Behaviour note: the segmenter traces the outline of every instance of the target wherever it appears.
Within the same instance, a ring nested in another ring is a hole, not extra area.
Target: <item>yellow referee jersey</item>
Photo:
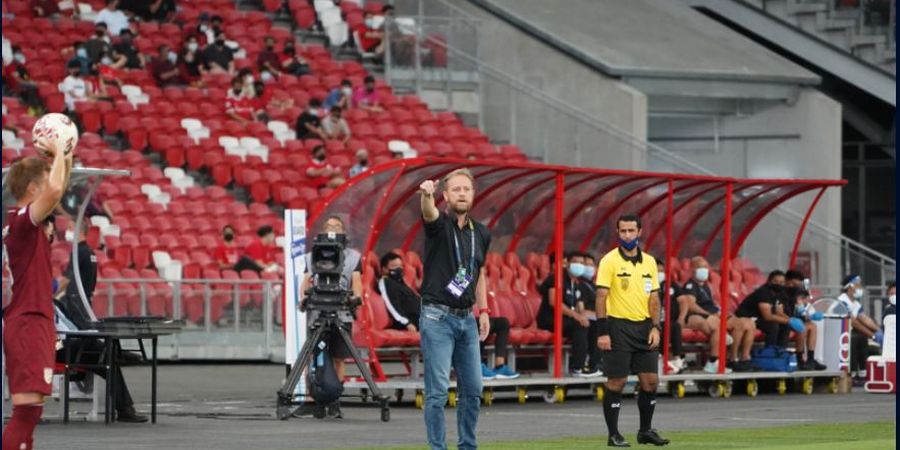
[[[657,273],[657,265],[654,257],[642,252],[639,248],[636,257],[627,257],[619,247],[603,256],[599,263],[596,278],[596,285],[601,288],[606,288],[609,292],[606,303],[607,317],[624,319],[634,321],[642,321],[650,317],[649,308],[649,299],[651,292],[660,290]]]

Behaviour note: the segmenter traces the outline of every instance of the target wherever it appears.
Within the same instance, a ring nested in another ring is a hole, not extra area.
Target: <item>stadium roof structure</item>
[[[729,265],[755,227],[777,206],[804,193],[814,193],[793,245],[791,260],[793,266],[803,233],[812,212],[827,189],[844,185],[843,180],[750,179],[559,166],[541,164],[437,158],[413,158],[392,161],[375,167],[351,179],[337,189],[309,217],[308,230],[319,230],[327,217],[338,216],[345,222],[352,246],[358,248],[366,259],[393,249],[422,251],[424,241],[418,191],[421,181],[438,180],[455,169],[468,168],[476,178],[476,194],[472,217],[488,226],[492,234],[491,252],[556,253],[576,249],[599,255],[616,246],[615,220],[620,214],[637,213],[643,221],[642,249],[667,262],[673,257],[700,255],[719,264],[719,273],[729,273]],[[727,276],[722,278],[721,293],[729,292]],[[442,196],[436,195],[438,209],[445,208]],[[561,282],[561,267],[557,265],[557,283]],[[365,242],[352,242],[355,237],[365,237]],[[720,294],[719,298],[726,302],[729,296]]]

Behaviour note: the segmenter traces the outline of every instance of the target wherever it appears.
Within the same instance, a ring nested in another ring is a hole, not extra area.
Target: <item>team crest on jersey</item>
[[[620,283],[621,287],[623,290],[627,290],[629,286],[629,278],[626,278],[624,277],[620,279]]]

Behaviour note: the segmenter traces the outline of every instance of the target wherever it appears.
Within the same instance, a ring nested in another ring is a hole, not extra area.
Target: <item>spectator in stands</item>
[[[230,118],[243,123],[255,120],[254,106],[254,102],[252,97],[245,95],[244,90],[244,82],[238,77],[233,77],[231,84],[231,89],[226,93],[225,108],[225,112]]]
[[[815,312],[810,305],[810,295],[804,285],[804,275],[796,270],[788,270],[785,275],[785,290],[788,300],[784,307],[785,313],[790,317],[800,318],[804,322],[805,330],[801,332],[795,332],[795,346],[798,362],[798,370],[823,370],[827,367],[815,360],[815,352],[817,336],[817,326],[816,322],[822,320],[822,315]]]
[[[282,72],[296,76],[302,76],[311,72],[308,62],[301,56],[297,53],[293,40],[290,40],[285,43],[283,50],[283,54],[281,58],[281,70]]]
[[[223,18],[218,15],[213,15],[210,20],[210,26],[206,33],[208,38],[209,38],[209,42],[213,42],[217,36],[223,32],[222,25],[223,27]]]
[[[109,31],[112,36],[118,36],[122,30],[127,29],[129,25],[129,21],[128,17],[125,13],[118,9],[118,0],[106,0],[106,7],[96,14],[95,23],[103,22],[109,27]]]
[[[718,373],[719,341],[719,329],[721,321],[721,309],[714,299],[708,283],[710,272],[709,264],[703,257],[697,256],[691,259],[692,276],[685,284],[678,297],[686,296],[690,298],[687,308],[686,328],[699,331],[709,336],[709,359],[703,370],[709,373]],[[726,363],[726,374],[732,370],[743,372],[755,369],[750,362],[750,354],[755,336],[755,326],[751,318],[741,318],[728,314],[726,325],[726,345],[730,347],[730,357]]]
[[[588,314],[576,310],[576,304],[581,301],[583,294],[583,289],[578,281],[584,270],[584,258],[579,254],[569,253],[562,259],[563,273],[562,317],[563,335],[571,340],[572,348],[572,353],[569,359],[569,373],[573,376],[589,377],[602,375],[598,372],[590,372],[584,368],[588,345],[587,339],[590,322]],[[551,272],[539,287],[542,298],[537,317],[537,324],[539,328],[550,331],[554,331],[554,321],[556,292],[554,271],[555,255],[551,255]]]
[[[94,96],[86,80],[81,76],[80,65],[74,61],[70,61],[67,65],[68,75],[59,86],[60,91],[64,94],[64,101],[68,111],[75,112],[75,103],[78,101],[91,101]]]
[[[268,107],[271,102],[271,93],[265,89],[265,84],[260,80],[258,80],[253,83],[253,91],[255,94],[251,102],[255,119],[266,124],[270,119],[268,111]]]
[[[352,105],[353,88],[350,80],[343,79],[339,87],[336,87],[330,91],[323,104],[323,108],[327,111],[329,111],[336,106],[348,111]]]
[[[188,36],[182,50],[179,60],[178,66],[180,74],[180,78],[186,83],[194,87],[205,87],[202,77],[206,72],[202,59],[202,55],[197,35],[192,35]]]
[[[388,252],[381,257],[380,263],[382,277],[378,281],[376,287],[380,295],[385,301],[385,305],[393,320],[392,327],[398,330],[406,330],[416,332],[421,312],[421,298],[404,282],[404,267],[402,258],[394,252]]]
[[[383,44],[384,32],[376,27],[375,18],[372,12],[366,11],[364,14],[364,22],[357,27],[353,32],[357,41],[361,53],[373,53],[377,61],[382,61],[384,54],[384,46]]]
[[[237,78],[242,81],[242,91],[244,95],[254,99],[256,95],[254,84],[255,78],[251,69],[249,68],[243,68],[238,71]]]
[[[76,41],[73,45],[71,49],[65,49],[63,52],[65,56],[72,55],[67,64],[70,62],[75,61],[79,64],[82,76],[86,76],[90,73],[92,62],[89,57],[83,41]]]
[[[316,98],[312,98],[309,102],[306,110],[298,116],[295,127],[296,135],[296,139],[308,139],[315,138],[325,140],[328,139],[321,125],[321,120],[319,116],[321,113],[321,104],[320,100]]]
[[[837,298],[849,309],[851,320],[851,355],[850,368],[854,386],[861,386],[865,383],[867,370],[866,366],[869,353],[868,342],[871,338],[880,344],[883,334],[875,322],[865,313],[861,301],[864,296],[864,289],[861,284],[861,277],[852,273],[843,279],[842,292]]]
[[[409,66],[413,65],[413,61],[415,45],[415,39],[414,35],[408,35],[403,33],[395,19],[395,9],[393,5],[384,5],[382,9],[382,15],[385,19],[382,27],[386,37],[390,44],[391,58],[394,62],[400,65]],[[420,49],[424,52],[428,49]]]
[[[214,258],[220,269],[231,269],[236,268],[240,257],[240,250],[235,241],[235,234],[232,225],[225,225],[222,229],[222,240],[216,248],[214,252]]]
[[[203,53],[203,61],[207,70],[213,73],[223,73],[234,74],[234,58],[233,51],[225,45],[225,37],[224,33],[219,33],[215,38],[212,44],[207,46]]]
[[[151,61],[150,68],[154,78],[158,86],[162,87],[179,84],[181,82],[178,69],[176,65],[179,56],[165,44],[159,45],[158,56]]]
[[[684,370],[684,353],[682,343],[682,336],[683,324],[686,319],[687,308],[685,305],[685,317],[681,317],[681,301],[690,299],[694,300],[692,296],[680,296],[681,288],[674,279],[669,279],[669,311],[665,312],[665,297],[661,297],[661,308],[664,314],[661,314],[662,327],[669,333],[669,342],[670,346],[669,359],[667,363],[670,373],[676,374]],[[666,272],[665,266],[662,260],[658,258],[657,262],[658,278],[661,291],[665,288]]]
[[[41,115],[43,108],[37,86],[31,79],[27,70],[25,67],[26,57],[19,46],[12,46],[13,57],[12,62],[3,66],[2,76],[3,82],[3,95],[11,94],[20,97],[34,115]]]
[[[87,52],[87,57],[92,64],[99,62],[102,54],[109,53],[112,48],[107,26],[107,24],[103,22],[95,22],[95,28],[94,35],[84,43],[84,47]]]
[[[368,162],[369,164],[368,157],[369,157],[367,149],[358,149],[355,155],[356,160],[356,164],[352,166],[349,172],[349,175],[351,178],[369,169]]]
[[[265,71],[276,77],[281,74],[281,59],[275,50],[275,39],[268,35],[264,40],[264,49],[258,54],[256,62],[258,70],[262,73]]]
[[[60,13],[59,4],[58,0],[31,0],[32,10],[35,17],[46,17],[54,15]]]
[[[274,247],[275,237],[273,227],[268,225],[263,225],[257,231],[257,238],[252,241],[244,250],[243,254],[234,267],[235,271],[249,270],[253,270],[258,273],[265,272],[273,272],[280,273],[281,269],[276,260],[276,248]]]
[[[584,268],[580,281],[583,294],[582,299],[577,305],[580,312],[586,313],[590,321],[590,325],[588,335],[588,362],[586,366],[588,373],[602,372],[602,353],[596,345],[594,345],[598,336],[598,329],[596,319],[596,288],[594,283],[596,272],[596,261],[593,256],[587,253],[581,253],[584,263]]]
[[[92,65],[91,73],[99,72],[101,67],[108,67],[117,71],[125,68],[128,63],[128,58],[124,55],[120,53],[113,47],[109,52],[102,53],[99,61]]]
[[[130,29],[124,29],[120,34],[119,42],[113,46],[114,50],[128,59],[124,68],[133,69],[139,69],[144,68],[145,64],[144,56],[140,54],[133,41],[133,35]]]
[[[332,108],[330,114],[322,123],[322,128],[327,139],[334,140],[338,140],[345,144],[348,142],[351,137],[351,133],[348,124],[342,117],[342,109],[337,106]]]
[[[364,86],[358,88],[354,94],[353,99],[353,106],[359,108],[373,112],[379,112],[383,111],[380,101],[380,96],[375,87],[375,80],[373,76],[369,75],[364,80]]]
[[[886,291],[887,297],[884,302],[884,310],[882,316],[882,322],[887,316],[896,314],[896,282],[892,280],[887,283],[887,289]]]
[[[312,185],[318,188],[326,187],[331,188],[337,187],[344,183],[345,179],[341,177],[339,170],[326,162],[326,148],[322,145],[318,145],[313,148],[313,157],[306,171],[306,174]]]
[[[205,47],[209,43],[214,41],[214,35],[211,27],[209,14],[206,12],[199,13],[197,24],[191,34],[197,36],[200,43],[201,47]]]
[[[145,21],[167,22],[172,20],[176,12],[176,5],[175,0],[122,0],[121,9],[131,12],[133,16],[138,17]]]

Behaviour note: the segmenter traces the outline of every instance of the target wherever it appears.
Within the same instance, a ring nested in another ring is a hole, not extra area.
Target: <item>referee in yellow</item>
[[[599,264],[596,281],[597,288],[596,309],[598,333],[597,345],[603,352],[604,372],[608,378],[607,391],[603,401],[604,413],[609,435],[608,447],[631,447],[618,430],[618,418],[622,400],[622,391],[629,373],[637,373],[640,381],[638,400],[640,427],[637,437],[638,444],[666,445],[670,441],[658,435],[651,425],[656,402],[656,391],[658,384],[658,349],[660,342],[659,316],[660,306],[656,259],[652,256],[642,252],[639,246],[641,223],[639,216],[627,214],[618,218],[616,224],[619,246],[602,257]]]

